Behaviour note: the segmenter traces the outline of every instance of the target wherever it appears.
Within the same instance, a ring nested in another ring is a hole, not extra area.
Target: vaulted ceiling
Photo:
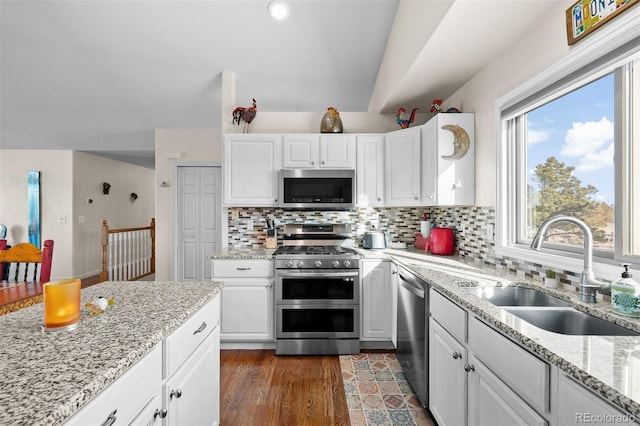
[[[556,0],[289,0],[292,15],[284,22],[275,21],[266,14],[268,0],[95,0],[77,1],[55,0],[0,0],[0,149],[62,149],[86,151],[153,168],[154,132],[156,128],[220,128],[221,106],[221,71],[230,70],[236,74],[236,97],[241,105],[256,97],[260,111],[324,111],[329,104],[343,111],[395,112],[400,105],[428,109],[433,98],[446,98],[544,16]]]

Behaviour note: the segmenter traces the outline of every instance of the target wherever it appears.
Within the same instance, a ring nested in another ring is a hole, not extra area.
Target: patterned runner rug
[[[401,367],[393,353],[361,353],[354,355],[340,355],[340,362],[345,392],[349,411],[351,426],[398,425],[434,426],[434,423],[425,409],[423,409],[402,372]]]

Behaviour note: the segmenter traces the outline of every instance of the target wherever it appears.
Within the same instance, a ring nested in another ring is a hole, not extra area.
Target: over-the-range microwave
[[[281,169],[279,180],[279,194],[280,206],[284,208],[295,208],[306,209],[310,208],[322,210],[341,210],[354,208],[356,193],[355,170],[349,169],[332,170],[324,169]]]

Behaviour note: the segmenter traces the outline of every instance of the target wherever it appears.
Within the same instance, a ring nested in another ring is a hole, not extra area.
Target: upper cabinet
[[[379,207],[384,205],[384,135],[374,135],[360,135],[356,136],[357,155],[356,176],[357,196],[357,205],[362,207],[371,206]]]
[[[356,165],[356,144],[355,135],[345,134],[302,134],[298,135],[283,135],[282,144],[283,159],[282,164],[283,168],[316,168],[355,169]]]
[[[235,134],[225,136],[223,141],[224,205],[231,206],[278,206],[277,196],[278,192],[278,176],[281,162],[280,135],[271,135]]]
[[[385,206],[406,206],[421,205],[421,170],[420,154],[421,150],[421,127],[403,129],[385,134]]]
[[[439,113],[421,127],[422,149],[422,189],[421,196],[423,205],[453,206],[458,205],[473,205],[475,201],[475,152],[474,129],[474,113]]]

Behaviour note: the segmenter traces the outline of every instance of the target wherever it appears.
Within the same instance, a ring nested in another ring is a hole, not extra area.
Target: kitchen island
[[[0,317],[0,375],[2,382],[0,393],[0,424],[49,425],[62,424],[152,350],[191,317],[219,294],[223,283],[209,282],[156,282],[137,281],[133,282],[104,282],[81,290],[81,319],[75,330],[43,333],[41,327],[43,320],[43,304],[38,304]],[[96,316],[91,316],[85,305],[100,296],[114,300],[115,304]]]

